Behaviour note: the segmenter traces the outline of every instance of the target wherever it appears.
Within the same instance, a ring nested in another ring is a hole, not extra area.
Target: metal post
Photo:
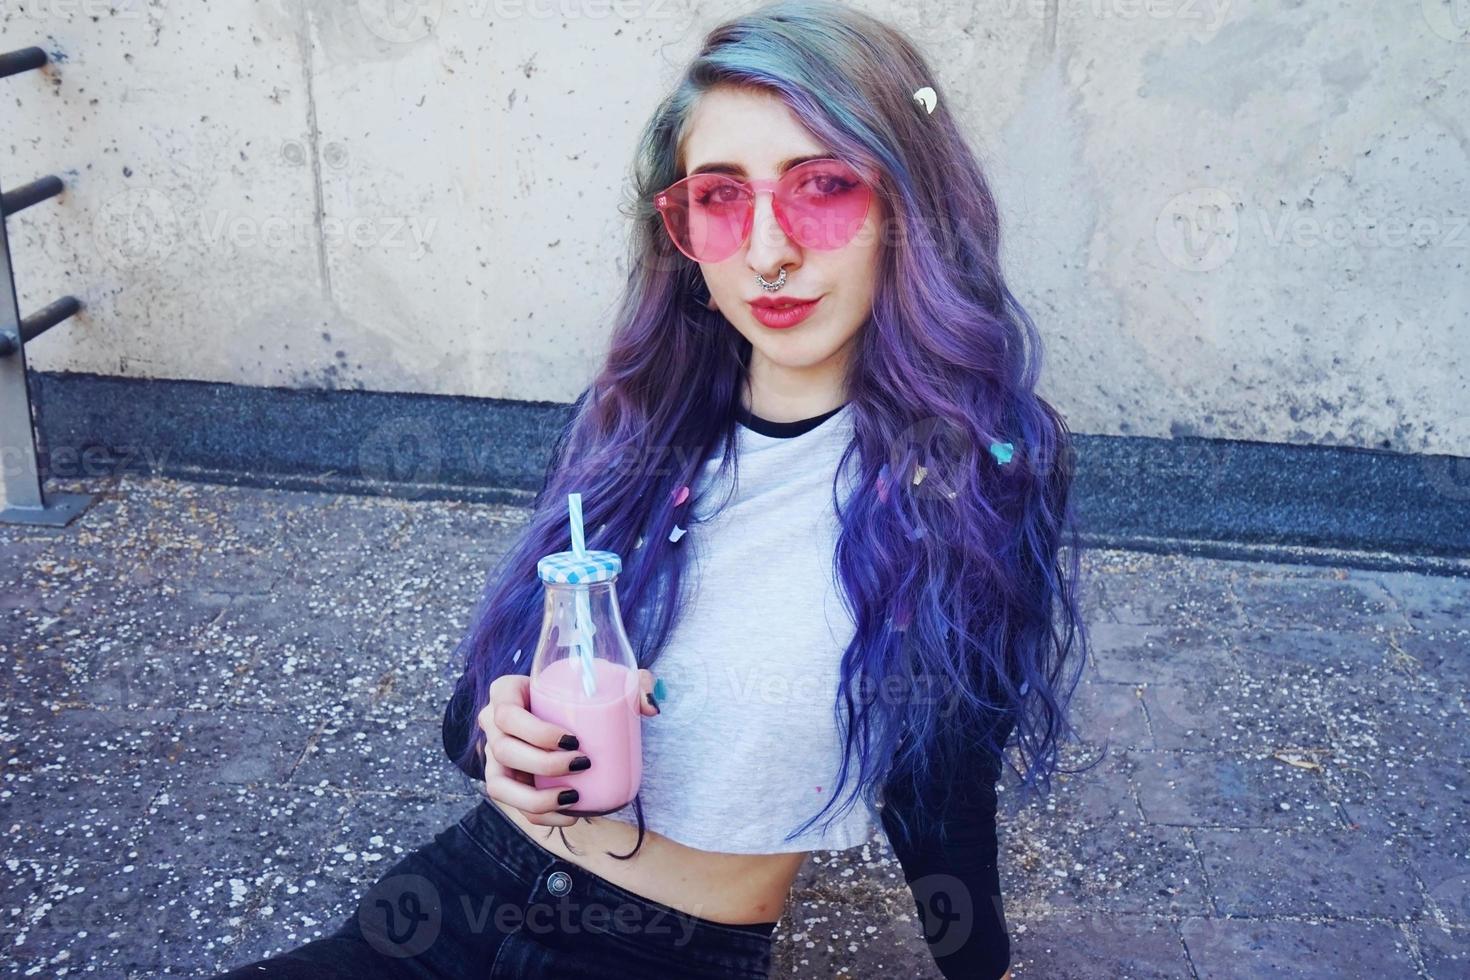
[[[73,297],[66,296],[23,321],[19,311],[4,216],[60,191],[60,181],[52,176],[25,187],[8,200],[0,189],[0,199],[5,205],[0,214],[0,318],[0,504],[0,523],[65,526],[89,505],[94,495],[81,493],[43,494],[27,379],[24,342],[78,311],[82,305]],[[33,48],[0,55],[0,77],[37,67],[47,61],[41,49]]]

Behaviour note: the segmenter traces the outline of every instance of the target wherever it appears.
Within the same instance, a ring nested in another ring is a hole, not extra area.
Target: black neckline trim
[[[788,438],[800,435],[813,429],[839,412],[847,403],[819,415],[804,419],[782,422],[768,420],[755,415],[738,403],[735,410],[735,416],[738,423],[761,435],[777,438]]]

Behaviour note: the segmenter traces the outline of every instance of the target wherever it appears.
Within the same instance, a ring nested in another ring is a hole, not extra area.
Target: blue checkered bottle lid
[[[559,552],[544,556],[538,562],[537,569],[541,582],[554,584],[585,584],[610,581],[621,572],[621,560],[617,552],[590,550],[581,555],[573,551]]]

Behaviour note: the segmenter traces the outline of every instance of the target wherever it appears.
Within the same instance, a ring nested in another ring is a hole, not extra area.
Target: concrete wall
[[[31,369],[303,388],[345,388],[568,401],[582,388],[607,339],[606,318],[623,278],[623,185],[639,126],[706,28],[742,5],[633,0],[616,5],[568,0],[150,3],[140,0],[43,0],[0,6],[4,49],[38,44],[54,54],[55,66],[2,81],[3,186],[55,172],[68,182],[66,195],[8,219],[24,311],[71,291],[88,304],[84,315],[27,346]],[[989,165],[1007,222],[1009,274],[1049,341],[1044,389],[1080,433],[1190,435],[1470,455],[1470,7],[1458,2],[1250,4],[1203,0],[997,0],[969,3],[863,3],[908,29],[925,48]]]

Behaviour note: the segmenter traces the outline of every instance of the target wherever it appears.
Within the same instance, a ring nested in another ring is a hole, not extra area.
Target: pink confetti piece
[[[689,486],[682,486],[675,492],[674,501],[674,507],[682,505],[688,498],[690,494]]]

